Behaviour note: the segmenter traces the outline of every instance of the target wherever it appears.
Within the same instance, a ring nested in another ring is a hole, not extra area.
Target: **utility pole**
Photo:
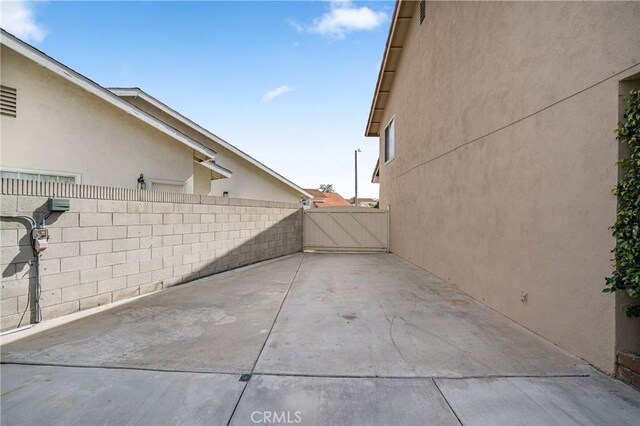
[[[356,149],[354,152],[355,158],[355,191],[354,202],[354,206],[358,207],[358,157],[358,153],[362,151],[360,149]]]

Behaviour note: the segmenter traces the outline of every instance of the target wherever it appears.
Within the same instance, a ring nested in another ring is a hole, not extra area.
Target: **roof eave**
[[[380,162],[380,158],[378,158],[375,165],[371,180],[371,183],[379,183],[379,174]]]
[[[409,0],[397,0],[395,4],[384,53],[378,75],[378,77],[365,132],[365,137],[379,136],[381,123],[380,119],[383,113],[393,82],[395,72],[400,60],[404,41],[406,37],[417,2]]]
[[[217,143],[250,163],[307,198],[312,198],[312,195],[297,185],[282,176],[265,165],[211,132],[168,106],[139,88],[110,88],[109,90],[118,97],[130,97],[139,98],[167,114],[198,132],[203,134]]]
[[[176,140],[188,146],[206,156],[213,159],[217,153],[213,150],[188,137],[177,130],[132,105],[88,78],[52,58],[41,51],[19,39],[5,30],[0,28],[2,37],[0,43],[22,55],[59,76],[75,84],[90,93],[99,97],[107,102],[162,132]]]
[[[199,161],[193,160],[198,164],[226,178],[230,178],[233,174],[232,171],[217,164],[216,164],[214,160],[207,160]]]

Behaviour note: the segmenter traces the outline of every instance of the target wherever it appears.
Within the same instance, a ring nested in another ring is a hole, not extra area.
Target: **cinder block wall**
[[[47,211],[47,199],[54,195],[71,199],[70,212],[52,214],[47,221],[50,237],[48,249],[41,255],[41,288],[40,304],[43,321],[49,319],[154,291],[226,270],[301,251],[302,247],[302,211],[297,204],[212,197],[78,185],[48,184],[2,179],[1,214],[26,215],[32,217],[39,223]],[[26,222],[3,217],[1,225],[2,261],[1,328],[5,330],[29,324],[33,317],[35,268],[29,264],[33,259]]]

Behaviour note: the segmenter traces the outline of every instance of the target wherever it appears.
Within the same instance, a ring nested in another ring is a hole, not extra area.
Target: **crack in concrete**
[[[378,298],[376,298],[376,301],[382,311],[385,318],[388,323],[389,321],[389,328],[388,332],[391,342],[398,353],[402,359],[412,371],[415,371],[415,366],[408,362],[403,353],[400,349],[395,340],[393,336],[393,328],[394,322],[398,314],[394,314],[393,318],[390,320],[386,312]]]
[[[393,328],[394,322],[397,316],[398,315],[394,315],[390,322],[389,329],[388,333],[391,341],[396,350],[405,363],[413,370],[411,371],[415,370],[414,366],[410,363],[409,363],[400,349],[397,344],[393,336]]]

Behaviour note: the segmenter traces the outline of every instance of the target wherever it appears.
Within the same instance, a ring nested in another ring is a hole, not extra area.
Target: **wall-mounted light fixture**
[[[146,190],[147,185],[143,175],[142,172],[137,180],[137,188],[140,190]]]

